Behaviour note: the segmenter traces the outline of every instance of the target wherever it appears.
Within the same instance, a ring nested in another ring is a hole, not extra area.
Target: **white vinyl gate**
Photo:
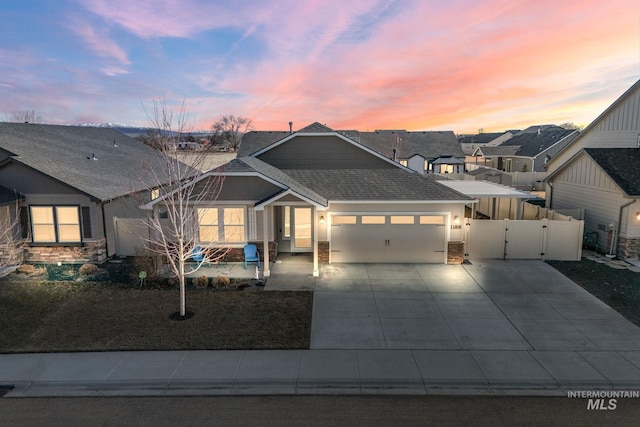
[[[531,259],[577,261],[581,259],[584,224],[584,221],[540,220],[479,220],[465,219],[465,240],[466,244],[465,251],[468,259]]]
[[[114,217],[114,225],[116,236],[116,254],[120,256],[132,256],[139,255],[143,249],[143,239],[149,237],[149,230],[142,220],[135,218],[122,218]]]

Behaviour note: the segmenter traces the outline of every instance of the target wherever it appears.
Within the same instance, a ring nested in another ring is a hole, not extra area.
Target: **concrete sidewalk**
[[[286,350],[282,351],[200,351],[7,354],[0,355],[0,386],[14,388],[6,397],[61,396],[170,395],[313,394],[497,394],[564,395],[571,390],[640,390],[640,351],[498,351],[438,350]]]
[[[567,391],[640,390],[640,329],[547,265],[537,261],[485,261],[463,266],[403,265],[360,265],[324,266],[321,279],[310,277],[306,260],[293,257],[273,267],[275,280],[270,279],[266,286],[285,290],[294,285],[315,291],[310,350],[193,351],[0,354],[0,386],[13,388],[6,397],[39,396],[306,394],[498,394],[565,395]]]

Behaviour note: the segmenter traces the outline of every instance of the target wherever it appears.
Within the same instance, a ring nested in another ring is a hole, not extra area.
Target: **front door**
[[[292,235],[291,248],[292,252],[308,252],[313,250],[312,233],[313,222],[312,219],[312,207],[292,207],[291,223],[292,231]]]

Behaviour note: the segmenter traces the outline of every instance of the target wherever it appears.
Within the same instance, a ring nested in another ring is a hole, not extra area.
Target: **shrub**
[[[37,270],[37,269],[34,265],[30,264],[23,264],[18,267],[17,266],[16,272],[20,274],[24,274],[30,276],[35,274]]]
[[[78,271],[78,273],[82,276],[94,275],[100,272],[100,269],[94,264],[86,263],[81,265]]]
[[[203,275],[193,279],[193,284],[198,287],[201,287],[206,288],[209,284],[209,279],[204,275]]]
[[[225,288],[229,286],[230,285],[230,281],[229,277],[222,275],[218,276],[214,279],[214,286],[217,288]]]

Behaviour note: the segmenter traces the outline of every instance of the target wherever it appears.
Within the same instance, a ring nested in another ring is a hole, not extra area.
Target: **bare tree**
[[[20,222],[19,209],[17,202],[14,210],[8,205],[0,206],[0,277],[11,272],[22,263],[23,257],[23,250],[26,244],[26,240],[22,238],[22,234],[19,226]]]
[[[564,129],[569,130],[582,130],[584,126],[578,125],[574,123],[570,122],[567,122],[560,125],[559,126]]]
[[[6,122],[23,123],[31,123],[40,124],[44,122],[44,121],[40,113],[34,110],[27,110],[23,111],[14,111],[10,113],[6,116]]]
[[[194,257],[194,250],[200,247],[198,226],[200,211],[205,207],[209,208],[215,203],[222,187],[222,178],[217,175],[212,175],[201,172],[207,153],[203,151],[191,151],[178,157],[176,152],[181,135],[187,130],[188,124],[183,102],[176,114],[163,98],[162,100],[154,100],[150,110],[145,109],[147,116],[157,131],[155,138],[159,143],[156,148],[162,153],[160,164],[148,163],[142,167],[145,178],[152,183],[153,200],[145,205],[149,213],[143,220],[149,231],[149,235],[143,238],[145,249],[163,259],[172,275],[178,279],[180,291],[180,318],[186,318],[186,307],[185,276],[198,270],[206,262],[216,261],[224,256],[229,249],[228,247],[202,247],[203,262],[187,265],[188,261]]]
[[[236,152],[242,140],[242,136],[252,128],[252,120],[240,116],[228,115],[223,116],[214,123],[211,128],[212,134],[212,144],[223,145]]]

